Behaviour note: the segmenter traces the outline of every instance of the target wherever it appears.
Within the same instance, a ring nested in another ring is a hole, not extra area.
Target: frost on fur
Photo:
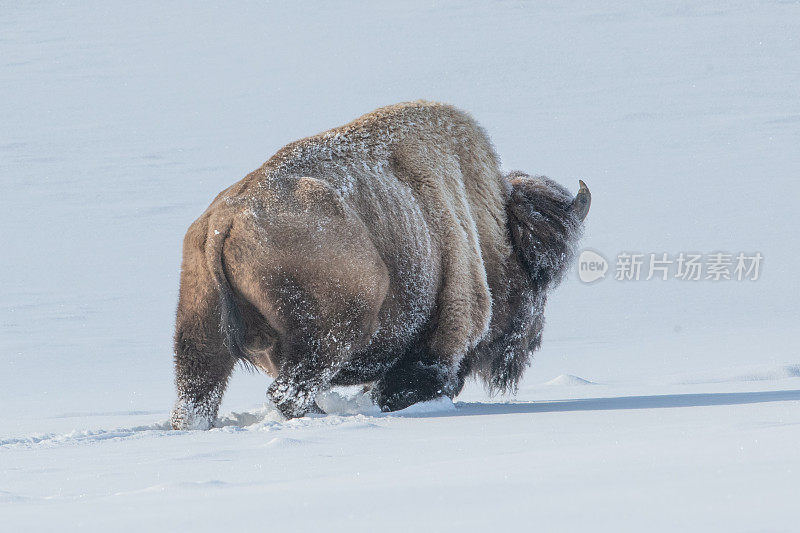
[[[173,429],[186,430],[206,430],[212,427],[216,418],[223,391],[221,387],[216,387],[203,401],[194,401],[187,398],[179,398],[174,407],[171,414],[170,421]]]
[[[291,143],[280,150],[261,167],[224,191],[189,229],[185,239],[176,335],[176,369],[181,397],[174,415],[175,427],[210,426],[234,361],[244,361],[276,378],[267,393],[286,417],[299,417],[315,409],[315,396],[333,386],[373,384],[372,394],[381,409],[392,411],[442,396],[456,397],[468,376],[481,375],[491,391],[513,390],[540,341],[547,292],[563,277],[580,233],[582,217],[568,191],[549,179],[516,173],[504,178],[487,134],[465,113],[443,103],[413,102],[384,107],[338,128]]]
[[[531,176],[519,171],[507,174],[508,190],[508,224],[518,262],[509,269],[509,294],[504,316],[498,316],[495,325],[498,331],[479,346],[471,359],[472,368],[482,379],[491,393],[515,392],[524,371],[530,364],[533,354],[541,345],[544,322],[544,312],[548,293],[560,283],[572,262],[582,233],[582,219],[586,214],[591,197],[583,198],[582,194],[589,194],[583,183],[580,194],[575,198],[561,185],[544,176]]]

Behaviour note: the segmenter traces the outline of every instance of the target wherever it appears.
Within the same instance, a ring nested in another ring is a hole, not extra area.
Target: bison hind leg
[[[282,342],[282,350],[285,350],[285,358],[276,378],[267,390],[267,396],[286,418],[301,417],[309,413],[321,413],[315,402],[316,394],[330,387],[331,383],[344,362],[349,356],[349,346],[335,342],[326,342],[326,337],[319,332],[310,334],[306,331],[301,330],[289,334]]]
[[[237,360],[224,345],[220,332],[219,319],[213,308],[207,309],[205,313],[193,313],[186,307],[184,298],[178,314],[178,326],[175,338],[175,376],[178,395],[178,399],[171,413],[171,424],[174,429],[188,430],[193,429],[209,429],[213,426],[228,380]]]
[[[369,344],[377,328],[376,320],[385,292],[385,286],[381,290],[373,291],[356,283],[336,283],[326,290],[318,285],[312,289],[307,288],[308,284],[302,284],[288,279],[279,284],[280,289],[275,296],[284,312],[284,324],[279,340],[281,364],[276,377],[267,392],[269,398],[287,418],[299,417],[311,412],[318,412],[315,401],[316,394],[329,388],[339,373],[357,352]]]

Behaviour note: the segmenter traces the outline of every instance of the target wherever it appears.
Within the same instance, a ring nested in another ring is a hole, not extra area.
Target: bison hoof
[[[275,405],[285,419],[299,418],[304,416],[310,412],[312,412],[312,408],[291,400],[287,400],[279,403],[274,401]]]
[[[376,383],[372,390],[373,399],[383,412],[387,412],[400,410],[420,402],[431,400],[444,395],[451,396],[453,388],[447,366],[436,364],[425,364],[421,362],[415,362],[392,369],[382,380]]]
[[[179,403],[173,409],[170,419],[171,425],[174,430],[209,430],[213,425],[214,417],[203,413],[197,407],[187,403]]]
[[[385,396],[379,393],[375,395],[375,403],[378,405],[382,412],[391,412],[404,409],[414,404],[425,400],[415,391],[400,391]]]
[[[278,378],[269,388],[267,392],[268,397],[286,419],[297,418],[304,416],[310,412],[320,412],[314,400],[315,396],[314,392],[303,387],[299,387],[295,384],[283,382]]]

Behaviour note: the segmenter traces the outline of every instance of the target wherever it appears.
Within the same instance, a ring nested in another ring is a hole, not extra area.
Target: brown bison
[[[237,360],[258,367],[275,378],[267,394],[286,417],[297,417],[316,409],[315,394],[334,385],[371,384],[374,401],[387,412],[443,395],[457,396],[469,375],[479,375],[491,390],[514,390],[534,351],[540,346],[547,291],[559,282],[570,263],[590,204],[590,193],[583,183],[576,197],[550,179],[517,172],[502,176],[489,138],[470,116],[446,104],[416,102],[383,107],[346,125],[287,145],[259,168],[220,194],[185,236],[175,339],[175,365],[178,400],[171,417],[174,429],[206,429],[213,425],[226,384]]]

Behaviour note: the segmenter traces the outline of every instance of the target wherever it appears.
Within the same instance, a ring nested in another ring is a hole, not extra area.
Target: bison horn
[[[570,207],[570,208],[582,222],[587,215],[589,211],[591,203],[591,194],[585,183],[581,180],[579,180],[580,188]]]

